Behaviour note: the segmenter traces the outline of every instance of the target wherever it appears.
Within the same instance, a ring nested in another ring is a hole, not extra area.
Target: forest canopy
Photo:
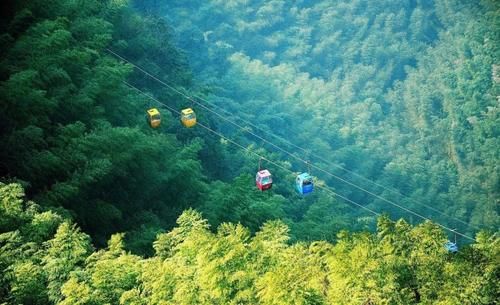
[[[493,304],[500,298],[499,273],[499,159],[500,5],[494,1],[436,0],[414,1],[284,1],[280,0],[220,1],[120,1],[8,0],[0,5],[0,263],[0,304]],[[296,174],[307,171],[314,177],[314,191],[305,197],[297,193],[294,187]],[[273,174],[273,188],[263,192],[256,188],[255,173],[263,167]],[[190,107],[195,109],[198,125],[187,129],[181,124],[178,111]],[[162,115],[159,129],[148,126],[146,110],[157,107]],[[443,244],[457,239],[458,253],[448,252]]]
[[[338,192],[379,212],[388,213],[394,219],[403,218],[410,222],[421,221],[407,212],[390,205],[387,201],[399,203],[438,222],[472,235],[480,228],[497,230],[499,226],[498,208],[499,188],[499,114],[498,109],[499,5],[493,1],[350,1],[198,1],[190,6],[176,0],[166,3],[153,2],[137,6],[147,13],[162,16],[176,27],[175,38],[187,54],[197,78],[213,88],[210,101],[235,112],[241,117],[291,142],[294,146],[278,140],[279,145],[304,156],[336,176],[314,173]],[[366,191],[354,188],[343,180],[362,186]],[[300,168],[300,162],[294,160],[294,168]],[[299,151],[296,146],[304,147],[308,152]],[[367,192],[382,196],[385,201]],[[264,144],[268,150],[277,150]]]
[[[11,304],[268,304],[495,304],[499,295],[498,276],[499,238],[480,233],[475,243],[456,254],[449,253],[442,244],[446,237],[437,225],[428,222],[412,227],[403,220],[394,223],[385,217],[379,218],[376,233],[339,233],[335,245],[324,241],[290,243],[289,229],[281,220],[267,221],[254,235],[241,224],[223,223],[213,230],[200,213],[191,209],[184,211],[177,220],[176,227],[166,233],[159,234],[153,244],[155,255],[147,259],[126,251],[123,233],[112,234],[106,248],[95,251],[91,244],[90,237],[68,220],[53,212],[42,212],[39,205],[23,200],[23,188],[17,184],[0,184],[1,246],[0,265],[4,271],[0,277],[3,288],[0,297]]]

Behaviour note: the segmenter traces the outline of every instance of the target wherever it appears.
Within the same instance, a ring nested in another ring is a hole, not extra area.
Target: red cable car
[[[270,172],[266,169],[262,170],[259,170],[256,175],[256,184],[257,188],[263,191],[270,189],[272,186],[272,177]]]

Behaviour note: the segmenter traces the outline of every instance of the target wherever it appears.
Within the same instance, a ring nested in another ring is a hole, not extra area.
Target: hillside
[[[0,107],[0,304],[471,304],[495,304],[500,297],[499,262],[499,86],[500,6],[494,1],[427,0],[423,1],[280,1],[122,1],[8,0],[1,3]],[[272,173],[272,188],[261,192],[256,185],[256,173],[263,168]],[[192,107],[197,123],[188,127],[181,119],[181,112]],[[154,129],[146,111],[157,108],[162,120]],[[458,244],[458,252],[448,251],[444,244],[450,240]],[[297,183],[297,176],[311,179]],[[304,195],[306,184],[312,192]]]

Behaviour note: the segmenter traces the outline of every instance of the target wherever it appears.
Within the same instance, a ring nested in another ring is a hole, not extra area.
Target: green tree
[[[47,287],[49,300],[53,302],[58,302],[62,300],[61,289],[64,283],[68,280],[70,272],[77,268],[82,268],[85,260],[92,250],[89,236],[81,232],[77,226],[68,222],[64,222],[58,228],[54,238],[46,242],[47,251],[43,259],[43,268],[47,275],[48,283]]]

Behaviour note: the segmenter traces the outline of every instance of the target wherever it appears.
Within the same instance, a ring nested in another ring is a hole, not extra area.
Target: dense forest
[[[348,180],[392,202],[399,202],[432,219],[472,234],[479,228],[498,229],[499,168],[498,63],[499,47],[498,4],[493,1],[397,1],[254,1],[192,1],[190,6],[181,1],[155,2],[141,8],[147,13],[157,12],[175,26],[179,45],[188,52],[188,57],[199,80],[213,87],[211,101],[232,110],[247,120],[308,150],[305,157],[331,171],[335,177],[315,170],[315,174],[341,193],[378,211],[388,212],[394,218],[402,217],[410,221],[411,215],[341,180]],[[288,145],[287,149],[303,154],[294,147]]]
[[[0,304],[486,304],[496,304],[500,298],[499,189],[500,4],[495,1],[431,0],[385,1],[331,1],[233,0],[227,1],[13,0],[1,2],[0,107]],[[304,170],[313,174],[316,189],[305,197],[294,191],[295,176]],[[254,175],[261,165],[273,172],[273,189],[263,192],[255,188]],[[195,109],[199,124],[193,128],[183,128],[177,112],[188,107]],[[146,123],[146,110],[154,106],[161,111],[161,126],[154,130]],[[442,245],[457,238],[459,252],[451,253]]]

